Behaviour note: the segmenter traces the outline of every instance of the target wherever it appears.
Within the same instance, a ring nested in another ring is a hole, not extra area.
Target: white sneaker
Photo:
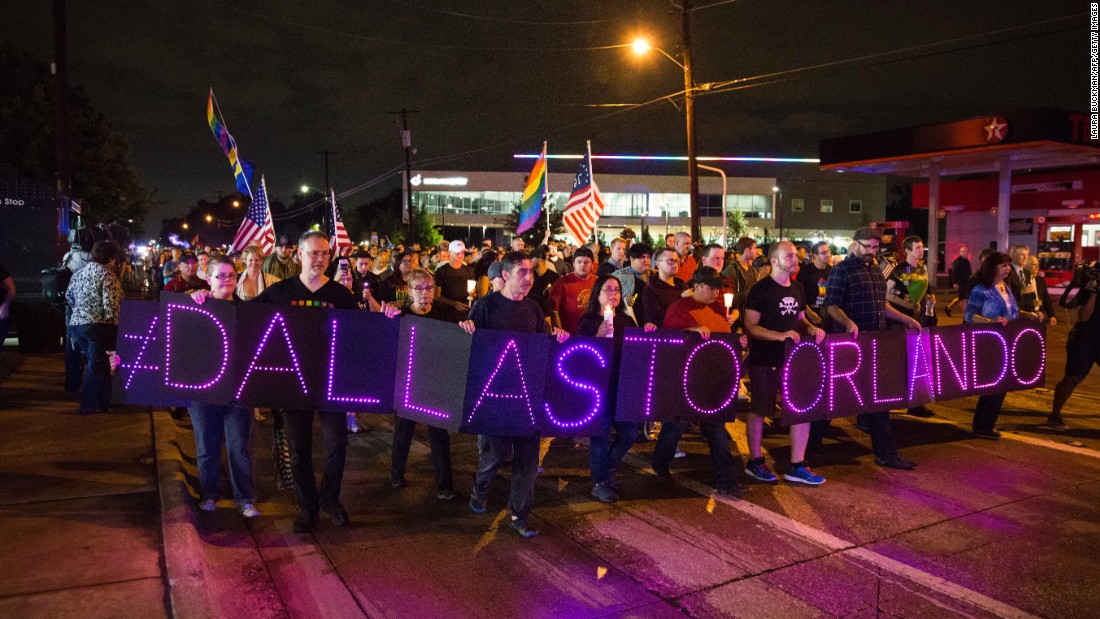
[[[206,512],[213,512],[216,508],[216,504],[215,500],[209,499],[203,501],[199,503],[199,509]]]
[[[678,448],[674,455],[674,458],[679,459],[688,457],[687,456],[686,452],[679,449]]]
[[[347,428],[348,432],[355,433],[359,433],[361,429],[359,425],[356,417],[354,413],[347,413],[346,420]]]
[[[239,507],[240,514],[245,518],[257,518],[262,514],[251,503],[247,503]]]

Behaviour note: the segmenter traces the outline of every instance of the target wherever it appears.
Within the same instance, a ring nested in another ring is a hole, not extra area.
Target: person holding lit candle
[[[600,501],[608,503],[618,500],[618,484],[615,478],[615,469],[632,446],[641,427],[641,423],[614,421],[616,391],[611,389],[604,409],[599,433],[590,437],[590,468],[593,485],[592,495]],[[611,275],[598,276],[593,286],[586,313],[579,319],[577,335],[592,337],[613,337],[615,350],[611,370],[611,384],[617,384],[624,328],[638,326],[629,314],[622,296],[621,284],[617,278]],[[617,433],[613,442],[609,436],[613,425]]]

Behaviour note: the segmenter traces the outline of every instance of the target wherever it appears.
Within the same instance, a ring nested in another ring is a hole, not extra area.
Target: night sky
[[[517,170],[531,164],[512,162],[512,153],[536,151],[547,138],[551,152],[580,152],[589,138],[595,153],[685,154],[683,112],[665,101],[642,107],[593,107],[589,104],[640,104],[683,89],[681,69],[654,52],[640,59],[629,48],[597,49],[628,42],[641,33],[676,57],[680,50],[680,15],[667,0],[383,0],[286,2],[68,0],[70,84],[81,86],[132,146],[133,161],[147,187],[166,203],[152,212],[147,229],[158,229],[160,217],[181,215],[199,199],[235,191],[230,169],[204,120],[207,91],[211,86],[242,155],[266,176],[271,196],[287,200],[300,184],[323,186],[323,157],[314,151],[330,150],[332,182],[338,193],[366,184],[403,164],[396,117],[386,113],[404,107],[421,110],[412,120],[413,144],[420,169]],[[699,154],[816,157],[820,139],[1030,107],[1048,106],[1085,111],[1088,104],[1087,2],[842,0],[828,1],[713,0],[693,13],[692,32],[696,83],[783,74],[744,82],[752,87],[701,96],[697,103]],[[0,0],[0,39],[45,61],[52,57],[51,2]],[[344,199],[354,205],[398,184],[392,178],[379,187]],[[671,164],[664,173],[683,174],[687,166]],[[858,62],[792,71],[857,58]]]

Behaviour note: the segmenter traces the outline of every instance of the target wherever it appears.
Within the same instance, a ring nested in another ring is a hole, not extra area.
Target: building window
[[[862,200],[851,200],[849,203],[849,213],[862,213]]]
[[[824,200],[824,199],[820,201],[820,211],[823,213],[829,213],[833,212],[833,200]]]
[[[797,199],[791,199],[791,212],[804,212],[804,199],[799,198]]]

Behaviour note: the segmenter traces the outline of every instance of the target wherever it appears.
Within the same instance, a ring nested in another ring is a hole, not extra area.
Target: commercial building
[[[815,166],[786,167],[781,175],[726,177],[724,203],[729,213],[740,212],[744,218],[747,235],[760,239],[782,237],[798,239],[824,238],[844,240],[864,222],[884,219],[886,177],[851,176],[817,170]],[[440,171],[414,171],[411,180],[414,206],[430,214],[448,238],[466,238],[475,243],[487,238],[501,244],[514,236],[506,220],[519,203],[530,163],[522,160],[512,172]],[[606,205],[597,227],[606,240],[617,236],[628,227],[640,236],[644,228],[656,239],[667,233],[690,229],[688,176],[598,173],[594,175]],[[718,240],[722,234],[723,179],[716,175],[700,177],[700,201],[704,241]],[[563,208],[571,191],[574,178],[573,172],[552,172],[548,175],[549,203],[557,211]],[[573,168],[575,164],[561,162],[560,168]]]

